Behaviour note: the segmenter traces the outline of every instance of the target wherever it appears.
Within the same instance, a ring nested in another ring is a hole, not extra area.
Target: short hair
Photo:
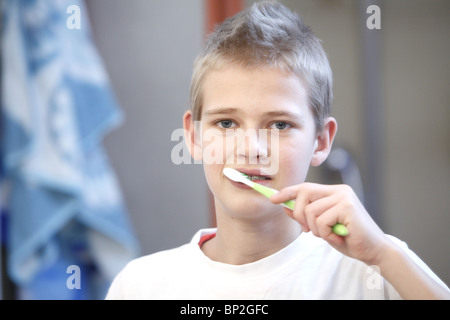
[[[202,51],[195,60],[190,92],[190,104],[194,120],[201,120],[202,106],[202,83],[209,71],[217,69],[228,63],[237,65],[247,68],[271,68],[295,73],[305,85],[308,93],[308,103],[314,117],[316,130],[322,131],[324,118],[330,113],[330,107],[332,99],[332,72],[325,52],[321,45],[320,40],[316,37],[308,26],[304,25],[300,17],[289,9],[276,1],[261,1],[219,24],[208,37]]]

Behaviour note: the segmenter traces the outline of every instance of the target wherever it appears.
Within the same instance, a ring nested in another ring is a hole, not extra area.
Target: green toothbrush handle
[[[348,230],[345,225],[344,225],[340,223],[336,223],[332,228],[333,233],[338,234],[336,235],[342,236],[344,237],[348,235]]]
[[[264,186],[256,183],[253,183],[253,189],[254,189],[268,198],[274,194],[278,192],[279,191]],[[348,229],[342,224],[340,223],[336,223],[332,228],[333,233],[334,233],[340,236],[347,236],[348,234]],[[295,205],[295,201],[291,200],[284,202],[282,205],[291,210],[294,210]]]

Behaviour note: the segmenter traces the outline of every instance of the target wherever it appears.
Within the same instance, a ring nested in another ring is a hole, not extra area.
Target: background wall
[[[88,1],[95,39],[103,58],[126,117],[124,124],[107,138],[106,145],[122,186],[124,195],[144,254],[170,248],[187,242],[197,229],[210,225],[209,208],[209,195],[201,167],[197,165],[174,166],[170,158],[170,152],[176,143],[170,139],[173,130],[182,127],[181,117],[188,104],[188,93],[193,59],[200,49],[203,37],[204,21],[204,4],[202,0],[129,0]],[[450,41],[448,37],[450,2],[443,0],[398,0],[379,2],[381,9],[381,105],[383,117],[380,124],[384,129],[383,149],[378,160],[384,169],[378,173],[384,183],[381,191],[382,211],[377,219],[385,231],[404,240],[446,283],[450,285],[450,229],[450,148],[449,63]],[[343,146],[352,154],[364,177],[367,176],[367,144],[364,132],[366,125],[363,119],[363,90],[361,24],[357,0],[284,0],[284,4],[300,14],[322,40],[334,73],[334,92],[333,115],[337,118],[339,126],[336,146]],[[311,181],[319,173],[315,169],[310,176]],[[248,6],[255,1],[247,1]]]
[[[105,143],[112,163],[120,180],[124,196],[144,254],[175,247],[187,242],[199,228],[209,225],[209,214],[208,192],[201,165],[174,165],[171,160],[171,150],[179,141],[171,141],[172,131],[182,127],[182,116],[188,108],[190,80],[193,60],[200,49],[203,37],[203,2],[199,0],[184,1],[148,0],[99,0],[87,1],[94,36],[125,115],[125,121],[121,127],[109,135]]]
[[[450,26],[450,1],[402,1],[385,1],[384,64],[385,75],[384,79],[385,91],[387,154],[386,169],[384,173],[386,180],[386,207],[385,218],[386,230],[404,240],[450,285],[450,278],[450,183],[450,66],[449,62],[450,42],[449,34]]]

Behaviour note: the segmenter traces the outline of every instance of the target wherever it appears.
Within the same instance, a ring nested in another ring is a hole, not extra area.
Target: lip
[[[273,178],[273,176],[266,173],[263,170],[259,169],[255,169],[239,168],[235,168],[235,170],[236,170],[247,175],[253,175],[262,176],[270,179],[271,181]],[[263,181],[270,181],[268,180],[260,180]]]
[[[270,179],[271,180],[253,180],[253,182],[263,185],[268,186],[271,184],[273,177],[272,175],[264,174],[263,170],[257,169],[237,168],[234,169],[236,170],[247,175],[256,175],[266,177]],[[243,183],[234,181],[227,178],[226,178],[232,185],[238,188],[243,189],[252,189],[252,188]]]

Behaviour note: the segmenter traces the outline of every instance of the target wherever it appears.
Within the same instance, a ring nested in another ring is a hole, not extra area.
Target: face
[[[332,139],[327,131],[334,120],[328,119],[323,133],[316,133],[313,116],[307,103],[307,92],[300,79],[294,74],[276,70],[246,69],[236,66],[228,66],[209,73],[202,84],[203,104],[201,118],[201,139],[191,140],[191,154],[196,158],[202,158],[207,183],[215,198],[216,212],[238,217],[254,218],[282,211],[282,207],[271,204],[269,200],[243,184],[234,182],[223,175],[223,168],[230,167],[251,176],[254,181],[278,190],[288,186],[304,182],[310,165],[318,165],[326,158]],[[189,111],[185,116],[185,127],[192,132],[192,116]]]

